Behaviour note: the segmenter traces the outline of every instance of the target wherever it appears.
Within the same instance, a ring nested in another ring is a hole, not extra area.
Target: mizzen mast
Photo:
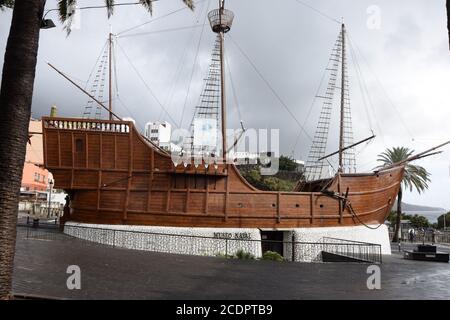
[[[341,36],[341,91],[340,114],[340,121],[339,144],[339,166],[338,171],[339,173],[343,172],[343,160],[344,138],[344,119],[345,101],[346,71],[345,47],[345,25],[346,24],[342,23]]]
[[[109,111],[109,120],[113,120],[112,105],[112,49],[113,43],[112,38],[112,34],[110,31],[109,36],[108,42],[109,46],[109,61],[108,65],[109,69],[109,103],[108,107]]]

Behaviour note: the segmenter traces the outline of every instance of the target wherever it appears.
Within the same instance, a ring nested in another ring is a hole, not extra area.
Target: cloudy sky
[[[382,0],[314,0],[227,0],[227,7],[235,13],[234,25],[226,40],[226,54],[228,65],[228,127],[239,128],[240,117],[248,128],[280,129],[280,152],[305,161],[312,142],[300,125],[313,137],[321,106],[318,100],[312,105],[340,27],[339,21],[344,17],[356,59],[349,58],[351,101],[355,141],[369,136],[372,129],[377,136],[374,142],[357,148],[358,171],[368,171],[377,165],[375,156],[389,147],[404,146],[421,151],[450,139],[450,110],[447,97],[450,80],[450,53],[448,46],[444,0]],[[48,114],[52,104],[56,104],[60,116],[81,116],[88,98],[46,65],[49,61],[84,86],[102,50],[110,30],[118,36],[116,40],[117,91],[114,100],[114,108],[119,115],[135,118],[140,129],[147,121],[167,120],[176,126],[188,127],[205,78],[215,35],[205,25],[206,12],[217,6],[217,0],[198,0],[195,12],[184,9],[181,0],[162,0],[155,2],[153,17],[139,6],[116,7],[115,14],[109,21],[104,9],[83,10],[71,34],[67,37],[53,10],[47,16],[55,21],[57,28],[42,30],[32,110],[35,119]],[[410,203],[450,208],[450,145],[441,154],[418,162],[432,173],[430,188],[423,195],[407,192],[404,199]],[[0,52],[5,48],[12,12],[0,12]],[[337,131],[330,135],[329,151],[335,151],[337,144]],[[102,0],[79,0],[79,6],[102,5]],[[46,10],[56,8],[56,1],[48,0]],[[369,93],[369,100],[362,94],[364,85]],[[236,92],[233,96],[229,74]],[[354,71],[360,66],[361,77]]]

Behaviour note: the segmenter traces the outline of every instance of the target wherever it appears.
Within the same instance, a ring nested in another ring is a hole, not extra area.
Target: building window
[[[151,129],[151,133],[158,133],[158,129]]]
[[[76,152],[83,152],[84,147],[83,144],[83,140],[81,139],[77,139],[75,140]]]

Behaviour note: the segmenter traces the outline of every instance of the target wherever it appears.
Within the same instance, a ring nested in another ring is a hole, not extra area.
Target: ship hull
[[[70,211],[64,220],[84,223],[192,227],[235,228],[265,228],[278,229],[367,225],[381,224],[385,221],[395,200],[403,177],[404,167],[400,166],[384,171],[368,174],[343,174],[328,185],[327,192],[274,192],[257,190],[244,179],[233,164],[215,166],[174,166],[171,157],[148,142],[140,135],[131,122],[117,121],[53,118],[43,118],[44,165],[54,176],[55,188],[64,189],[70,196]],[[341,198],[334,196],[340,194]]]

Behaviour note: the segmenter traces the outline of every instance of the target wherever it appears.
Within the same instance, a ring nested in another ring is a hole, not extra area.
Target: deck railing
[[[76,119],[50,118],[43,118],[44,128],[55,129],[73,130],[90,131],[115,132],[113,133],[130,133],[130,122],[124,121],[97,120],[89,119]]]

